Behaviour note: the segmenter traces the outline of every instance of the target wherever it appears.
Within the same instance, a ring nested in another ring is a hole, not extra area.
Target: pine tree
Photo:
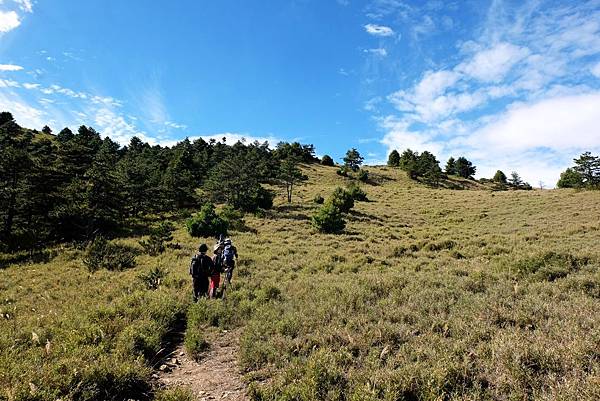
[[[557,183],[557,188],[579,188],[584,186],[584,182],[583,178],[580,173],[572,168],[568,168],[562,173],[561,173],[559,181]]]
[[[287,199],[288,203],[291,203],[292,199],[292,193],[295,185],[297,185],[308,179],[308,177],[302,173],[302,172],[298,167],[299,163],[299,159],[292,156],[282,161],[279,169],[278,178],[283,185],[286,189]]]
[[[391,151],[389,155],[387,165],[390,167],[399,167],[400,161],[400,156],[397,150],[396,151],[395,149]]]
[[[500,184],[507,184],[507,178],[505,174],[500,170],[499,171],[498,169],[493,178],[493,181]]]
[[[450,157],[447,162],[445,168],[445,173],[449,175],[455,175],[457,174],[456,167],[456,162],[454,158],[455,157]]]
[[[123,201],[120,183],[115,169],[118,159],[118,144],[106,138],[102,143],[98,152],[95,156],[90,169],[85,173],[86,185],[85,200],[88,211],[87,234],[95,233],[97,229],[105,233],[118,226],[122,219],[123,215]]]
[[[461,156],[456,160],[455,165],[455,170],[457,175],[464,178],[469,178],[474,175],[476,171],[476,167],[472,165],[472,162]]]
[[[364,159],[360,154],[355,148],[351,148],[353,149],[348,150],[344,158],[343,159],[345,166],[349,168],[353,171],[355,172],[359,170],[364,160]]]
[[[592,156],[590,152],[585,152],[578,158],[574,160],[576,166],[572,168],[580,174],[583,180],[584,185],[590,187],[594,187],[600,185],[600,158],[596,156]]]
[[[399,167],[407,172],[408,176],[412,179],[416,179],[418,175],[418,159],[419,155],[417,152],[413,152],[411,149],[407,149],[401,154],[399,162]]]
[[[27,200],[32,190],[27,178],[33,163],[29,152],[32,142],[32,135],[30,131],[21,129],[14,120],[10,113],[5,112],[0,114],[0,225],[0,241],[5,247],[10,246],[14,235],[15,228],[23,214],[23,202]]]

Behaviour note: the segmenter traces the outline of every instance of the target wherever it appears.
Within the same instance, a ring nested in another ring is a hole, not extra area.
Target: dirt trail
[[[203,354],[199,363],[187,356],[182,343],[178,345],[164,363],[163,370],[157,373],[159,381],[168,386],[184,386],[190,388],[198,400],[202,401],[207,400],[245,401],[249,399],[246,395],[246,387],[242,380],[238,364],[239,336],[241,332],[237,331],[222,331],[211,333],[207,339],[210,344],[209,350]]]

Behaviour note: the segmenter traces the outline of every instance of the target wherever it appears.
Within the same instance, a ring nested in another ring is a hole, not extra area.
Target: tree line
[[[267,143],[237,143],[229,145],[222,141],[198,139],[191,141],[187,138],[172,147],[152,146],[133,136],[128,146],[122,146],[84,124],[74,133],[67,127],[55,135],[46,125],[41,132],[20,127],[9,112],[1,112],[0,117],[0,250],[29,249],[53,242],[90,239],[98,235],[113,235],[125,229],[144,216],[196,207],[207,202],[223,202],[240,211],[251,212],[272,207],[274,194],[263,184],[276,184],[286,187],[290,202],[294,185],[307,178],[299,171],[298,164],[320,161],[314,154],[314,146],[297,143],[278,143],[275,149],[270,149]]]
[[[397,167],[407,172],[408,177],[414,180],[421,180],[427,184],[435,187],[439,186],[442,180],[452,176],[473,180],[477,170],[476,166],[469,160],[463,156],[456,158],[452,156],[447,161],[444,169],[440,168],[440,163],[432,153],[428,151],[424,151],[420,153],[407,149],[400,153],[396,150],[392,150],[388,157],[387,165],[390,167]],[[517,172],[512,171],[510,179],[499,169],[492,179],[481,178],[478,182],[487,183],[493,183],[496,189],[532,189],[531,185],[523,181]]]

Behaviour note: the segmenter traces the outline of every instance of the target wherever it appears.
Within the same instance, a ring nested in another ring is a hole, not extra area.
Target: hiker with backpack
[[[205,253],[209,250],[208,249],[207,245],[203,243],[199,247],[199,253],[196,253],[192,258],[190,265],[189,272],[192,277],[194,302],[197,302],[199,297],[204,297],[208,295],[209,281],[209,277],[214,268],[213,260]]]
[[[223,271],[222,254],[222,245],[219,241],[214,245],[213,252],[213,269],[211,273],[210,279],[209,294],[209,298],[217,298],[217,291],[219,287],[221,275]]]
[[[233,273],[235,266],[235,261],[238,257],[237,250],[233,244],[230,238],[226,238],[223,243],[222,258],[222,262],[226,275],[225,279],[228,286],[231,285],[231,281]]]

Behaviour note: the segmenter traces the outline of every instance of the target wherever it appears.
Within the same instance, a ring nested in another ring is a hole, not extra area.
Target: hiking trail
[[[239,369],[238,358],[240,329],[231,331],[221,330],[207,333],[207,340],[210,345],[208,350],[202,354],[198,362],[188,356],[185,350],[182,339],[175,344],[173,350],[164,360],[155,375],[159,382],[167,387],[180,386],[190,388],[197,400],[202,401],[214,400],[245,401],[249,400],[246,394],[247,389]]]

